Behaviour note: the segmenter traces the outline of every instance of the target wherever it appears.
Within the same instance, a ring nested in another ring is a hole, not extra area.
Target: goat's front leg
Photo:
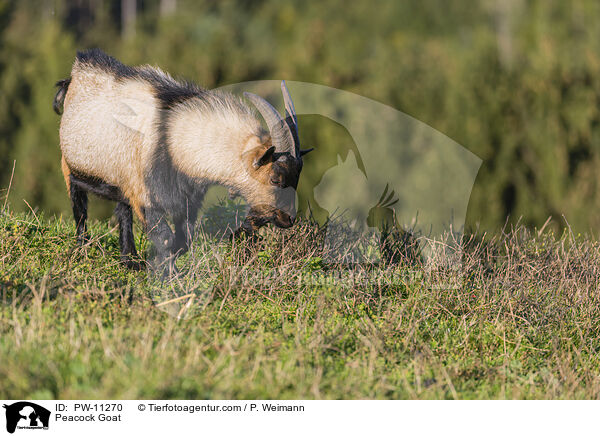
[[[197,210],[193,211],[190,211],[186,217],[182,218],[175,218],[175,250],[178,255],[186,253],[189,249],[192,243],[194,236],[194,226],[197,216]]]
[[[155,253],[151,262],[154,269],[161,272],[163,276],[172,276],[176,271],[175,261],[176,247],[176,238],[167,221],[166,212],[159,208],[152,207],[145,210],[145,215],[146,227],[147,233],[154,246]]]

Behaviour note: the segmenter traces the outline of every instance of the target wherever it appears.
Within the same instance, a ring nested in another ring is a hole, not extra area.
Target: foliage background
[[[58,141],[59,118],[51,109],[55,81],[68,76],[76,49],[99,47],[128,64],[151,63],[210,88],[243,81],[281,78],[316,83],[351,91],[393,106],[442,132],[484,159],[470,202],[467,223],[487,229],[497,228],[509,220],[540,227],[550,215],[556,225],[564,225],[562,214],[575,230],[594,232],[599,225],[600,111],[600,4],[593,0],[519,0],[366,2],[273,0],[252,1],[130,0],[0,0],[0,186],[8,187],[15,159],[16,165],[9,200],[13,210],[36,208],[51,214],[70,213],[61,175]],[[318,117],[303,117],[301,130],[305,144],[325,145],[348,140],[338,126]],[[92,209],[96,216],[106,216],[110,210],[106,204]]]

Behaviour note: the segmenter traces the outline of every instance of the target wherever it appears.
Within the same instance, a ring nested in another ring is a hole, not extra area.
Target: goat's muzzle
[[[251,208],[242,226],[246,232],[255,231],[269,223],[271,223],[280,228],[289,228],[293,226],[296,217],[280,209],[266,205],[260,205]]]

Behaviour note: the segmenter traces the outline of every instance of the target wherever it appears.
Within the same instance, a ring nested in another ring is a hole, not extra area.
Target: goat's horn
[[[283,96],[286,113],[286,116],[290,117],[295,125],[297,126],[297,117],[294,105],[291,96],[284,80],[282,80],[281,84],[281,88]]]
[[[298,122],[296,113],[294,105],[291,96],[284,80],[282,80],[281,85],[281,89],[284,101],[285,110],[286,114],[286,119],[294,140],[295,148],[295,157],[301,156],[306,153],[302,153],[299,147],[300,147],[298,132]]]
[[[288,124],[271,104],[263,98],[251,93],[245,92],[244,96],[250,100],[258,110],[267,124],[272,140],[272,142],[278,152],[290,152],[295,158],[296,156],[294,138]]]

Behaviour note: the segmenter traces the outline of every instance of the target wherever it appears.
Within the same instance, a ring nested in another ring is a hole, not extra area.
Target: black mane
[[[161,109],[169,109],[178,104],[194,97],[203,97],[207,91],[192,82],[183,80],[177,80],[155,68],[147,65],[134,67],[126,65],[122,63],[113,57],[108,55],[98,48],[94,48],[88,50],[78,51],[76,57],[78,63],[88,65],[101,70],[112,75],[116,80],[139,79],[146,81],[154,88],[155,95],[161,103]]]

